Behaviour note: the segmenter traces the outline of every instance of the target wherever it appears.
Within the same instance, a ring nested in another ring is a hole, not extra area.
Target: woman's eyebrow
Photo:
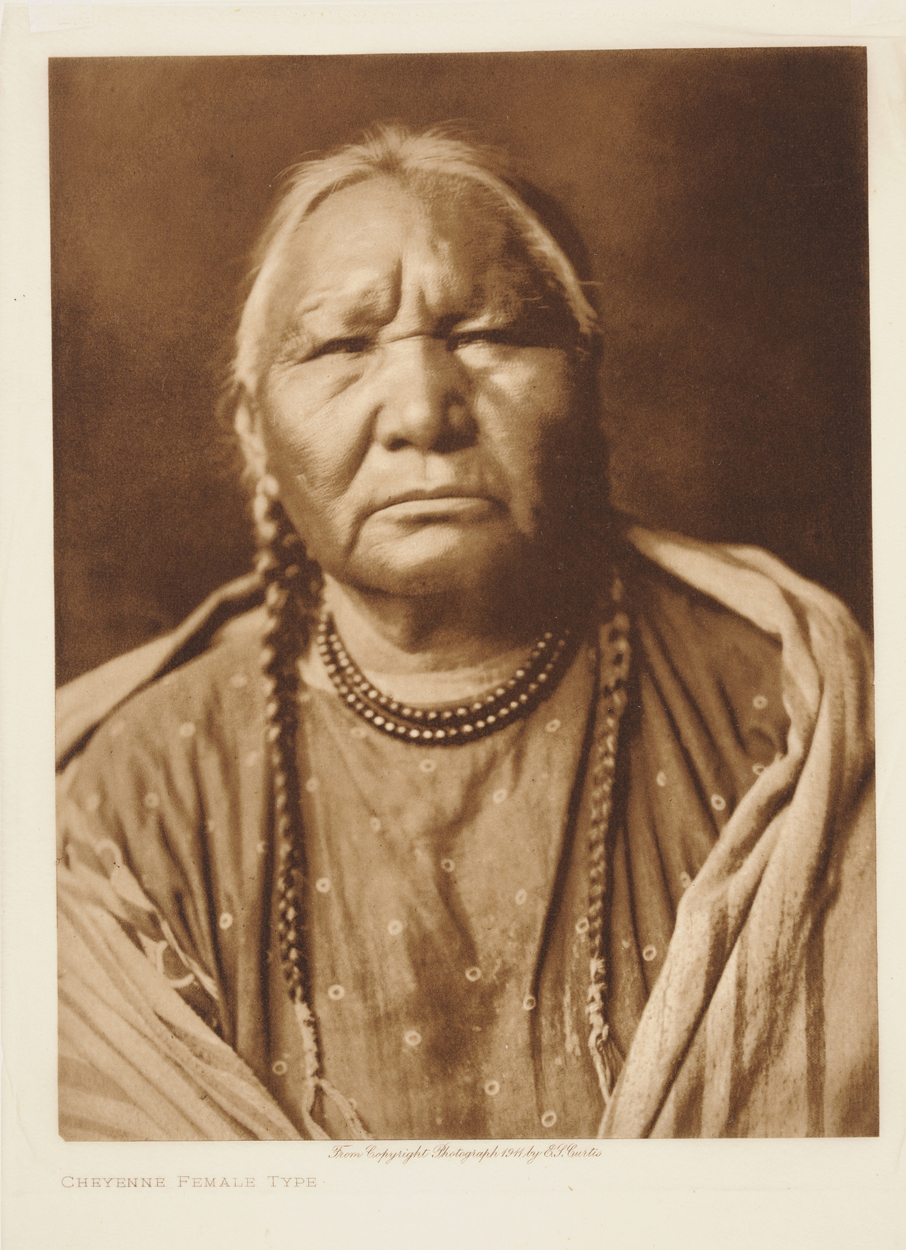
[[[307,299],[293,307],[293,315],[297,317],[304,317],[317,310],[322,306],[329,293],[327,292],[320,292],[320,293]]]
[[[271,362],[283,361],[310,350],[315,341],[315,336],[304,331],[301,327],[295,325],[291,327],[285,327],[273,337],[271,349]]]
[[[503,328],[519,324],[529,319],[534,311],[526,300],[507,302],[500,302],[490,305],[486,304],[478,309],[457,314],[455,320],[450,320],[455,327],[480,327]]]
[[[291,317],[297,323],[306,321],[322,312],[333,328],[337,327],[360,328],[380,320],[393,310],[395,305],[394,292],[369,275],[357,275],[343,284],[321,286],[317,291],[305,296],[293,306]]]

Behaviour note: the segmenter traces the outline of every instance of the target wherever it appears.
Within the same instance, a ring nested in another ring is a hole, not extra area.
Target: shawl
[[[765,770],[739,804],[679,906],[673,938],[600,1127],[600,1137],[861,1135],[877,1133],[876,953],[872,773],[873,714],[869,646],[841,603],[758,549],[707,544],[633,526],[626,535],[642,555],[780,641],[783,697],[790,724],[787,752]],[[118,923],[133,908],[155,911],[134,877],[63,864],[59,874],[61,1129],[65,1137],[90,1124],[91,1136],[139,1140],[290,1139],[300,1135],[248,1067],[186,1003]],[[213,596],[176,631],[75,681],[58,693],[58,759],[64,791],[70,766],[99,721],[138,689],[205,650],[259,594],[254,578],[245,578]]]

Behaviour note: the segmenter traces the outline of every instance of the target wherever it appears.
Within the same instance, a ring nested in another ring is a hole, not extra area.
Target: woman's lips
[[[388,520],[405,521],[429,521],[434,519],[465,520],[480,519],[495,510],[495,504],[487,498],[478,496],[450,494],[427,498],[421,497],[399,500],[380,509],[374,515]]]

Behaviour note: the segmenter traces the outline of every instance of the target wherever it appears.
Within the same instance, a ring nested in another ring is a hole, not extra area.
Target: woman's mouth
[[[427,496],[423,495],[398,499],[378,510],[376,514],[387,520],[422,522],[438,520],[477,520],[489,515],[497,506],[484,496],[452,493]]]

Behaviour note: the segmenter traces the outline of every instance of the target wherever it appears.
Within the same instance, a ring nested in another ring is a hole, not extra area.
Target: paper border
[[[906,1072],[902,1058],[904,962],[901,897],[906,861],[899,825],[906,790],[906,662],[902,640],[906,603],[906,520],[903,333],[906,266],[901,242],[906,160],[902,107],[906,23],[854,27],[846,4],[734,4],[732,23],[718,4],[646,6],[644,20],[617,5],[459,3],[298,6],[90,6],[90,23],[68,6],[7,6],[2,26],[0,340],[3,344],[0,470],[0,610],[3,929],[5,1234],[10,1248],[156,1246],[167,1236],[176,1246],[256,1246],[317,1239],[318,1248],[382,1245],[566,1247],[612,1244],[624,1247],[846,1246],[899,1247],[906,1232],[898,1149],[906,1128]],[[877,1141],[576,1142],[601,1151],[598,1157],[381,1161],[329,1159],[330,1144],[63,1144],[56,1135],[54,908],[52,759],[53,627],[46,61],[49,56],[488,51],[630,47],[853,44],[869,49],[871,283],[876,640],[878,661],[880,982],[882,1013],[882,1135]],[[164,1187],[65,1187],[65,1176],[167,1177]],[[256,1187],[179,1188],[179,1175],[258,1179]],[[315,1177],[315,1186],[268,1186],[271,1175]]]

